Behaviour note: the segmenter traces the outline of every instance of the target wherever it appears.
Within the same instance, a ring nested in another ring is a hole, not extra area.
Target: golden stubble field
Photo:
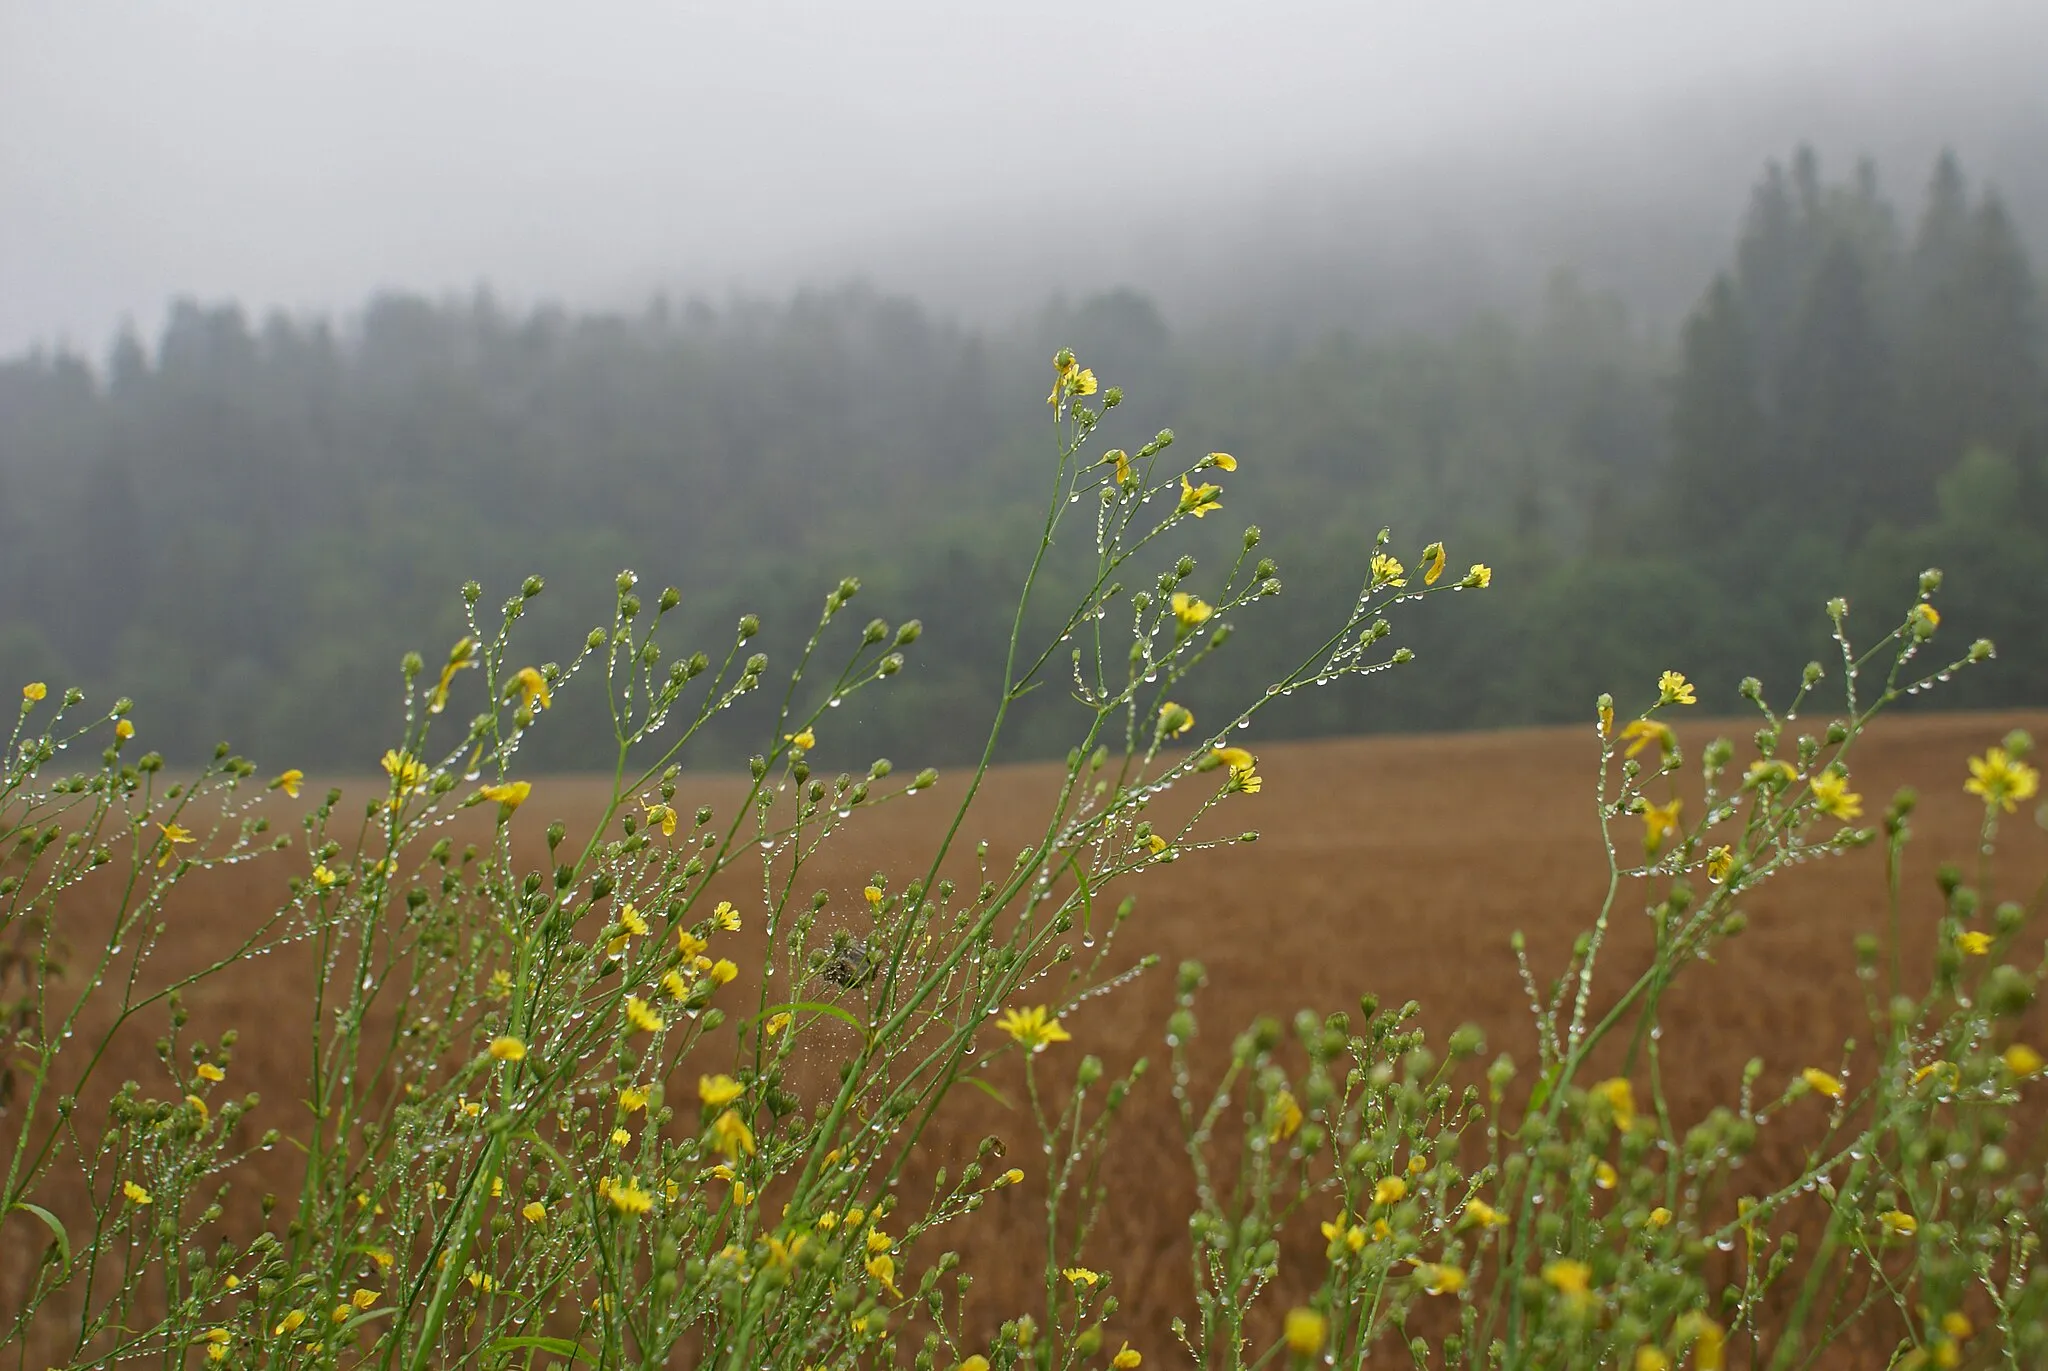
[[[1262,839],[1155,869],[1135,884],[1139,910],[1119,941],[1121,964],[1156,952],[1160,968],[1069,1017],[1074,1040],[1051,1054],[1098,1053],[1113,1070],[1144,1054],[1155,1066],[1126,1110],[1104,1172],[1116,1198],[1085,1260],[1114,1274],[1118,1330],[1163,1366],[1177,1360],[1167,1327],[1174,1313],[1192,1314],[1186,1253],[1192,1186],[1168,1089],[1163,1032],[1181,959],[1207,963],[1202,1060],[1216,1061],[1254,1015],[1353,1008],[1364,991],[1392,1004],[1415,998],[1433,1036],[1469,1020],[1484,1029],[1488,1051],[1533,1057],[1533,1033],[1509,938],[1522,929],[1539,977],[1554,971],[1597,910],[1607,882],[1592,794],[1597,751],[1589,728],[1294,743],[1261,750],[1264,792],[1226,805],[1221,831],[1257,828]],[[1865,984],[1855,976],[1851,939],[1884,926],[1886,904],[1876,848],[1789,872],[1748,906],[1749,931],[1682,980],[1666,1001],[1663,1049],[1679,1126],[1734,1098],[1744,1062],[1761,1055],[1767,1083],[1839,1058],[1845,1036],[1867,1037]],[[2048,713],[1926,716],[1888,720],[1857,745],[1851,762],[1871,820],[1900,784],[1920,790],[1906,882],[1908,975],[1924,974],[1938,902],[1931,875],[1940,860],[1974,864],[1981,807],[1961,790],[1966,760],[2017,726],[2048,735]],[[239,1028],[233,1085],[265,1095],[258,1123],[294,1129],[309,1032],[308,958],[285,951],[210,980],[186,995],[198,1036]],[[1042,1303],[1040,1189],[1031,1183],[999,1194],[949,1239],[977,1276],[973,1308],[986,1326]],[[870,872],[921,873],[962,781],[943,777],[936,793],[862,815],[829,845],[801,882],[855,902]],[[275,857],[197,876],[178,892],[156,974],[212,961],[281,896],[296,857]],[[963,849],[986,837],[999,867],[1041,828],[1059,770],[1040,765],[1003,768],[990,777],[963,832]],[[986,1132],[1006,1137],[1012,1161],[1033,1172],[1036,1152],[1028,1120],[964,1090],[928,1134],[927,1166],[960,1166]],[[534,854],[547,821],[587,825],[604,803],[603,782],[542,777],[517,821]],[[2048,869],[2048,839],[2025,812],[2006,822],[1999,861],[2001,895],[2035,899]],[[1639,895],[1624,892],[1601,981],[1623,986],[1649,955]],[[0,1308],[14,1305],[41,1233],[16,1216],[0,1245]],[[158,1071],[151,1045],[162,1023],[146,1023],[116,1043],[106,1082]],[[1303,1215],[1283,1263],[1282,1287],[1315,1278],[1315,1213]],[[677,805],[708,803],[727,813],[744,791],[733,778],[686,778]],[[1751,725],[1707,723],[1680,729],[1690,759],[1710,735],[1745,740]],[[100,912],[78,908],[73,940],[88,943]],[[719,891],[740,902],[760,885],[740,874]],[[739,941],[758,964],[757,917]],[[828,738],[816,761],[826,771],[855,759],[832,757]],[[923,1194],[912,1177],[901,1201],[918,1208]]]

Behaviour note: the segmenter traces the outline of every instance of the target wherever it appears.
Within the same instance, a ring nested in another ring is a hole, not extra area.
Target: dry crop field
[[[1469,1020],[1484,1029],[1488,1050],[1529,1058],[1534,1038],[1508,938],[1522,929],[1539,976],[1556,967],[1597,910],[1607,882],[1592,792],[1598,745],[1590,727],[1477,735],[1331,740],[1273,745],[1260,753],[1264,792],[1231,805],[1225,823],[1258,828],[1262,838],[1153,869],[1136,886],[1139,910],[1122,935],[1122,960],[1158,953],[1160,968],[1067,1019],[1075,1040],[1048,1053],[1048,1066],[1095,1051],[1114,1069],[1141,1054],[1158,1064],[1177,962],[1198,957],[1210,970],[1200,1015],[1211,1060],[1255,1014],[1354,1008],[1362,991],[1393,1003],[1415,999],[1433,1036]],[[1717,1103],[1733,1103],[1744,1061],[1761,1055],[1769,1082],[1840,1059],[1844,1037],[1866,1036],[1866,985],[1856,977],[1851,940],[1886,921],[1881,861],[1875,848],[1790,872],[1754,899],[1747,932],[1678,984],[1664,1014],[1673,1111],[1681,1125]],[[1130,1338],[1161,1366],[1175,1362],[1168,1319],[1187,1308],[1188,1177],[1164,1070],[1153,1070],[1125,1112],[1106,1167],[1114,1204],[1088,1260],[1112,1273]],[[1962,791],[1966,760],[2017,726],[2048,735],[2048,714],[1927,715],[1884,720],[1853,752],[1854,775],[1873,816],[1901,784],[1920,790],[1906,880],[1907,975],[1924,975],[1937,901],[1931,876],[1938,862],[1974,863],[1982,804]],[[234,1086],[264,1094],[256,1125],[294,1130],[294,1084],[304,1078],[310,961],[287,950],[213,978],[186,996],[199,1035],[239,1028]],[[942,780],[935,794],[863,814],[829,844],[800,888],[826,887],[844,905],[878,868],[901,877],[921,868],[957,797],[958,780]],[[258,911],[276,906],[297,857],[275,856],[198,876],[179,890],[157,975],[223,955]],[[997,1194],[953,1241],[978,1279],[974,1305],[989,1323],[1029,1307],[1043,1278],[1032,1185]],[[1059,770],[1027,764],[992,774],[963,831],[1003,864],[1043,821]],[[975,1092],[959,1092],[928,1139],[931,1165],[962,1162],[985,1131],[1028,1142],[1029,1123]],[[535,854],[546,822],[588,823],[605,802],[603,781],[542,777],[515,822]],[[2048,869],[2048,837],[2025,813],[2008,822],[2000,845],[1998,894],[2035,898]],[[1604,976],[1618,984],[1649,956],[1635,902],[1624,892]],[[17,1218],[0,1249],[0,1307],[10,1303],[39,1234]],[[117,1040],[111,1082],[157,1070],[150,1046],[161,1024],[140,1024]],[[730,809],[745,789],[736,779],[686,777],[676,803]],[[1282,1265],[1306,1281],[1319,1246],[1310,1212]],[[1747,736],[1749,724],[1703,722],[1679,730],[1690,757],[1710,735]],[[1791,1133],[1765,1146],[1757,1164],[1767,1169],[1798,1143]],[[746,907],[750,881],[742,867],[718,891]],[[72,938],[90,940],[94,911],[79,908]],[[271,799],[279,822],[294,801]]]

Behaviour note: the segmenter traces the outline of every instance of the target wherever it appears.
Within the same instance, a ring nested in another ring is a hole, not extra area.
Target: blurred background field
[[[1198,1064],[1220,1067],[1232,1036],[1258,1015],[1355,1010],[1362,994],[1392,1005],[1415,999],[1434,1042],[1467,1021],[1530,1072],[1535,1039],[1509,936],[1524,931],[1533,968],[1546,982],[1598,909],[1606,879],[1591,789],[1598,752],[1590,726],[1447,736],[1292,742],[1261,750],[1264,790],[1233,807],[1229,821],[1262,829],[1261,841],[1194,855],[1127,883],[1139,909],[1118,940],[1118,965],[1156,951],[1162,964],[1067,1020],[1076,1041],[1044,1059],[1056,1078],[1091,1051],[1115,1069],[1143,1054],[1154,1062],[1120,1124],[1104,1173],[1117,1200],[1087,1257],[1112,1272],[1132,1338],[1172,1365],[1170,1318],[1189,1309],[1185,1216],[1192,1199],[1162,1042],[1178,962],[1193,957],[1208,966]],[[1670,1106],[1681,1127],[1737,1100],[1745,1062],[1763,1056],[1762,1095],[1812,1064],[1858,1079],[1843,1040],[1870,1041],[1867,1015],[1873,984],[1857,977],[1854,937],[1887,928],[1881,853],[1868,849],[1789,872],[1746,905],[1750,928],[1680,982],[1666,1004],[1664,1048]],[[1929,714],[1885,720],[1857,749],[1857,782],[1874,808],[1904,784],[1919,790],[1902,903],[1907,984],[1921,983],[1933,961],[1939,862],[1974,870],[1983,808],[1961,789],[1965,760],[2017,726],[2048,734],[2048,714]],[[297,1127],[311,1023],[305,945],[232,968],[187,994],[197,1037],[240,1029],[230,1081],[266,1097],[247,1129]],[[799,888],[829,890],[831,914],[857,925],[861,888],[877,870],[899,880],[922,870],[960,784],[943,776],[934,793],[863,814],[808,867]],[[298,868],[285,856],[194,875],[178,891],[156,977],[203,965],[228,952]],[[974,1307],[988,1328],[1029,1304],[1044,1280],[1035,1249],[1017,1243],[1040,1224],[1034,1182],[996,1195],[982,1217],[947,1234],[977,1277]],[[1061,771],[1050,764],[999,768],[978,798],[963,833],[989,842],[996,867],[1041,828]],[[961,1091],[938,1117],[904,1195],[911,1202],[938,1165],[957,1171],[990,1132],[1029,1147],[1028,1120],[976,1092]],[[553,820],[575,829],[601,812],[609,783],[567,776],[541,780],[517,820],[528,842]],[[2005,826],[1996,897],[2029,899],[2048,878],[2048,835],[2025,814]],[[1825,1110],[1812,1099],[1768,1128],[1752,1164],[1757,1185],[1795,1170]],[[759,875],[743,859],[716,889],[746,911],[734,1008],[753,1005],[760,959]],[[1639,901],[1623,889],[1602,986],[1624,985],[1650,954]],[[152,1016],[117,1036],[105,1083],[163,1075],[151,1045],[162,1027]],[[742,781],[701,778],[679,791],[679,804],[727,810],[746,793]],[[1280,1286],[1319,1269],[1312,1214],[1294,1230]],[[21,1281],[41,1239],[24,1221],[0,1261],[0,1281]],[[238,1204],[295,1173],[283,1149],[237,1183]],[[1709,736],[1744,737],[1746,724],[1689,720],[1679,737],[1691,756]],[[455,840],[489,833],[475,811],[446,832]],[[1015,1102],[1021,1084],[1014,1060],[992,1082]],[[73,937],[88,937],[94,916],[88,887]],[[810,1061],[817,1081],[830,1080],[832,1061]],[[829,735],[815,758],[835,764]]]

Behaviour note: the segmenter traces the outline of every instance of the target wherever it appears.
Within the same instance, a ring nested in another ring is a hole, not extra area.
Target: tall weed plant
[[[1226,505],[1232,455],[1180,461],[1170,431],[1119,449],[1103,439],[1122,397],[1063,351],[1048,400],[1056,436],[1041,538],[1018,597],[986,749],[928,861],[875,874],[853,901],[812,886],[820,848],[937,780],[881,761],[828,777],[811,760],[825,738],[844,754],[843,700],[887,685],[919,642],[919,624],[853,623],[854,580],[833,588],[798,659],[779,669],[755,650],[752,616],[715,652],[669,647],[662,631],[680,596],[619,574],[615,612],[562,663],[536,660],[516,639],[536,578],[487,616],[478,585],[463,588],[469,632],[435,660],[404,660],[405,729],[382,758],[383,790],[366,804],[329,791],[283,831],[269,818],[306,783],[223,752],[186,781],[138,747],[129,708],[25,686],[0,781],[0,1254],[12,1255],[0,1343],[20,1366],[463,1367],[997,1368],[1357,1366],[1371,1357],[1467,1367],[1803,1367],[1877,1309],[1901,1332],[1888,1366],[2039,1366],[2048,1352],[2041,1144],[2019,1125],[2043,1061],[2015,1032],[2043,970],[2027,929],[2039,906],[1997,899],[1989,861],[1999,824],[2037,791],[2021,735],[1970,763],[1985,822],[1978,870],[1945,872],[1932,982],[1901,979],[1903,924],[1860,950],[1873,1004],[1872,1050],[1777,1082],[1750,1070],[1740,1099],[1697,1120],[1667,1108],[1659,1003],[1742,926],[1744,898],[1786,868],[1878,842],[1897,890],[1913,798],[1901,794],[1865,828],[1850,753],[1879,710],[1993,654],[1935,658],[1937,573],[1893,629],[1859,650],[1831,604],[1839,664],[1812,666],[1781,710],[1747,682],[1760,722],[1748,748],[1714,741],[1695,762],[1706,802],[1690,813],[1676,788],[1689,764],[1670,725],[1694,687],[1668,672],[1639,710],[1596,706],[1609,898],[1555,975],[1522,963],[1539,1045],[1534,1062],[1486,1061],[1476,1030],[1428,1045],[1409,1006],[1255,1022],[1212,1080],[1193,1057],[1202,967],[1180,967],[1167,1061],[1197,1191],[1188,1237],[1195,1298],[1173,1347],[1135,1347],[1119,1318],[1114,1259],[1093,1255],[1106,1195],[1097,1166],[1145,1062],[1113,1068],[1071,1040],[1069,1012],[1153,964],[1112,958],[1144,872],[1251,839],[1240,806],[1264,784],[1242,730],[1296,687],[1403,666],[1390,615],[1426,597],[1487,587],[1486,565],[1456,574],[1435,542],[1406,563],[1382,530],[1316,653],[1203,727],[1175,697],[1282,584],[1252,527],[1223,567],[1198,567],[1186,534]],[[184,996],[227,970],[285,948],[311,957],[301,995],[312,1054],[297,1127],[256,1133],[232,1033],[194,1039]],[[1076,700],[1076,735],[1032,843],[1005,862],[964,830],[1013,704],[1041,688]],[[519,776],[520,748],[566,691],[601,695],[614,722],[608,801],[586,832],[513,821],[547,792]],[[1042,1300],[980,1321],[956,1252],[991,1192],[1028,1181],[1043,1197]],[[163,973],[173,892],[195,874],[264,855],[297,870],[225,958]],[[1007,1056],[1024,1062],[1018,1129],[912,1204],[898,1184],[938,1111]],[[737,805],[694,807],[679,792],[691,748],[736,700],[771,691],[780,704]],[[1803,1110],[1815,1128],[1799,1173],[1747,1190],[1738,1169],[1771,1119]],[[1656,956],[1616,982],[1602,957],[1624,895],[1649,883]],[[1055,553],[1082,560],[1086,591],[1041,639],[1034,596]],[[132,1026],[161,1034],[150,1080],[107,1081],[108,1044]],[[234,1189],[258,1156],[295,1183],[247,1202]],[[1282,1233],[1319,1232],[1320,1265],[1282,1272]],[[489,821],[490,841],[460,846],[440,828],[464,809]],[[1824,682],[1842,696],[1817,734],[1796,732]],[[104,931],[75,916],[87,896],[115,908]],[[1005,1141],[1045,1174],[1004,1165]]]

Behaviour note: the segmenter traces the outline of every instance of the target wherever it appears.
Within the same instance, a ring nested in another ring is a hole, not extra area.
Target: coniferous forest
[[[397,724],[401,653],[438,657],[460,632],[458,587],[473,577],[498,601],[534,572],[547,579],[528,638],[570,656],[608,609],[618,568],[682,589],[684,614],[719,649],[742,612],[759,613],[771,656],[800,645],[827,590],[851,573],[871,614],[922,618],[930,650],[857,709],[901,755],[941,761],[977,751],[1008,625],[1006,597],[1032,547],[1050,437],[1041,394],[1018,384],[1065,342],[1133,400],[1110,417],[1103,445],[1140,446],[1171,413],[1181,443],[1237,455],[1210,555],[1235,557],[1246,525],[1287,509],[1290,533],[1264,541],[1298,606],[1326,602],[1383,524],[1410,561],[1429,537],[1495,569],[1490,594],[1396,626],[1432,670],[1302,693],[1265,729],[1298,735],[1495,727],[1588,718],[1598,689],[1681,666],[1717,712],[1734,708],[1738,675],[1768,661],[1783,676],[1833,651],[1820,605],[1834,595],[1889,616],[1924,565],[1945,570],[1944,638],[1994,638],[2003,665],[1953,686],[1946,706],[2048,703],[2048,392],[2041,301],[2020,223],[1951,156],[1941,159],[1908,205],[1895,204],[1868,165],[1837,179],[1804,150],[1762,172],[1717,274],[1672,337],[1633,322],[1626,305],[1561,269],[1533,314],[1473,316],[1428,333],[1329,336],[1280,346],[1174,329],[1147,298],[1128,292],[1058,303],[1006,328],[971,330],[860,286],[725,306],[657,301],[634,315],[505,309],[484,292],[458,301],[380,295],[347,320],[247,316],[235,306],[179,302],[158,338],[120,337],[103,358],[41,351],[0,364],[0,576],[12,589],[0,631],[0,677],[132,692],[148,745],[187,759],[223,740],[273,766],[365,769]],[[610,731],[588,694],[532,740],[536,764],[567,765]],[[1050,747],[1064,703],[1049,690],[1027,700],[1012,755]],[[1246,639],[1306,647],[1279,607],[1238,626]],[[1261,652],[1223,652],[1209,685],[1235,695]]]

